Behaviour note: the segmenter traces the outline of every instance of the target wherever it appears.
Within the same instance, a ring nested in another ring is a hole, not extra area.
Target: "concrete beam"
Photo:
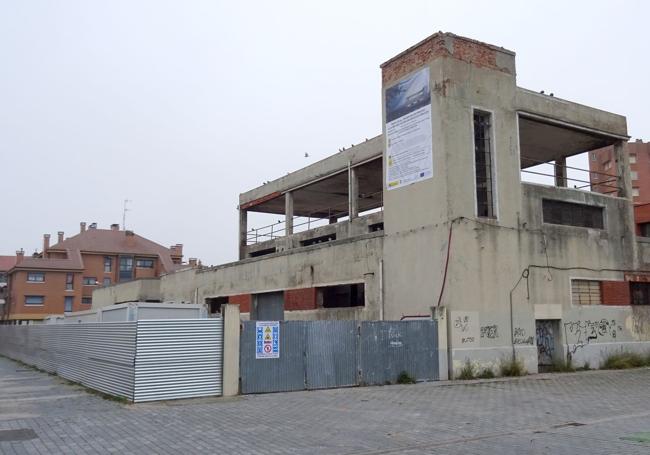
[[[551,120],[555,120],[582,127],[601,133],[606,133],[624,139],[628,138],[627,133],[626,117],[554,97],[517,87],[516,93],[515,108],[521,115],[529,114]]]
[[[354,146],[344,151],[337,153],[297,171],[241,194],[239,198],[239,205],[247,208],[251,207],[251,203],[259,200],[263,201],[271,195],[277,195],[339,173],[347,171],[349,164],[354,166],[382,156],[384,145],[383,135],[380,135]]]

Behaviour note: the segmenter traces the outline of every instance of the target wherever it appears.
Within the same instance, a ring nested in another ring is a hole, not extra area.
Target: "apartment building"
[[[94,307],[128,301],[130,295],[150,292],[166,301],[210,303],[216,311],[221,303],[239,303],[243,318],[262,320],[305,320],[328,319],[379,320],[435,319],[447,329],[447,351],[440,353],[440,370],[455,375],[468,359],[480,366],[494,368],[502,358],[519,358],[530,373],[546,369],[557,361],[573,360],[574,365],[598,366],[605,353],[619,349],[650,350],[650,242],[636,235],[633,218],[633,187],[626,149],[629,139],[625,117],[517,86],[514,51],[449,33],[438,32],[381,64],[383,120],[380,135],[239,195],[239,261],[208,268],[177,272],[149,282],[137,281],[94,291]],[[569,186],[566,158],[610,146],[613,156],[608,194]],[[553,166],[551,185],[522,182],[523,173],[535,175],[540,162]],[[250,227],[248,212],[272,213],[274,221],[265,227]]]
[[[8,288],[7,284],[8,278],[8,273],[11,268],[15,265],[16,260],[16,256],[0,255],[0,319],[2,319],[6,309],[6,304],[8,292]]]
[[[643,142],[640,138],[627,144],[626,149],[630,170],[630,178],[632,185],[632,194],[634,205],[634,214],[637,234],[646,237],[650,237],[650,142]],[[613,147],[606,147],[589,153],[589,161],[590,179],[593,191],[606,194],[617,191],[612,184],[616,178],[615,173],[616,165]]]
[[[91,309],[93,289],[138,279],[154,278],[182,267],[182,244],[177,244],[167,248],[128,230],[120,230],[117,224],[111,225],[110,229],[99,229],[94,222],[87,227],[82,221],[79,234],[66,238],[63,232],[58,232],[57,242],[51,246],[49,233],[44,235],[42,252],[26,258],[23,249],[17,252],[15,263],[8,271],[8,296],[3,321],[30,322],[41,320],[47,315]]]

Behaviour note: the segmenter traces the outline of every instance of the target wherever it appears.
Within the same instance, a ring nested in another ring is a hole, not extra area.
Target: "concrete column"
[[[567,176],[566,159],[567,158],[563,157],[555,160],[555,186],[560,187],[567,187],[568,185]]]
[[[351,220],[354,218],[358,217],[359,211],[358,201],[359,197],[359,190],[358,177],[357,172],[355,168],[351,167],[349,170],[349,219]]]
[[[240,314],[239,305],[225,304],[221,306],[224,322],[223,337],[223,357],[222,380],[222,388],[224,397],[239,395],[239,366],[240,344]]]
[[[627,141],[618,141],[614,146],[614,157],[616,165],[617,179],[616,186],[619,186],[618,196],[629,200],[625,221],[629,229],[628,234],[630,237],[631,252],[632,259],[631,267],[637,269],[641,267],[639,256],[639,244],[635,241],[636,231],[636,227],[634,215],[634,209],[632,189],[632,182],[630,172],[629,157],[627,151]]]
[[[632,200],[632,185],[630,173],[629,159],[626,150],[627,143],[624,141],[618,141],[614,146],[614,157],[616,165],[617,175],[617,185],[619,188],[618,196]]]
[[[294,205],[293,194],[292,192],[286,192],[285,195],[285,235],[289,236],[293,234]]]
[[[434,320],[436,320],[438,324],[437,328],[438,334],[438,362],[439,380],[448,380],[450,367],[449,366],[448,344],[447,323],[447,314],[446,307],[442,306],[443,307],[434,307],[432,316]]]
[[[247,211],[240,207],[239,210],[239,259],[246,259],[247,234]]]

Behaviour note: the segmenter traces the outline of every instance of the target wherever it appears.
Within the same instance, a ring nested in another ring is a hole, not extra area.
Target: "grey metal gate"
[[[367,384],[383,384],[387,382],[394,382],[401,372],[406,372],[417,381],[438,379],[437,321],[426,321],[362,322],[360,326],[360,354],[359,377],[362,385]]]
[[[256,321],[245,321],[242,326],[240,350],[240,369],[242,393],[259,393],[342,387],[359,385],[382,384],[395,381],[403,370],[417,380],[438,380],[437,321],[422,321],[280,321],[280,358],[256,359]]]

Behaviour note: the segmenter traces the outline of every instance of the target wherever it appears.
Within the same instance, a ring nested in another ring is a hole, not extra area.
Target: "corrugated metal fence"
[[[243,322],[240,345],[240,369],[242,393],[257,393],[328,388],[362,385],[394,383],[402,371],[406,372],[415,380],[435,380],[439,379],[438,366],[438,338],[436,320],[420,321],[280,321],[280,354],[278,359],[256,359],[256,321]]]
[[[219,319],[197,320],[151,320],[132,322],[86,323],[62,325],[52,325],[0,326],[0,354],[23,362],[105,393],[124,397],[134,402],[215,395],[221,395],[223,336],[223,321]]]

